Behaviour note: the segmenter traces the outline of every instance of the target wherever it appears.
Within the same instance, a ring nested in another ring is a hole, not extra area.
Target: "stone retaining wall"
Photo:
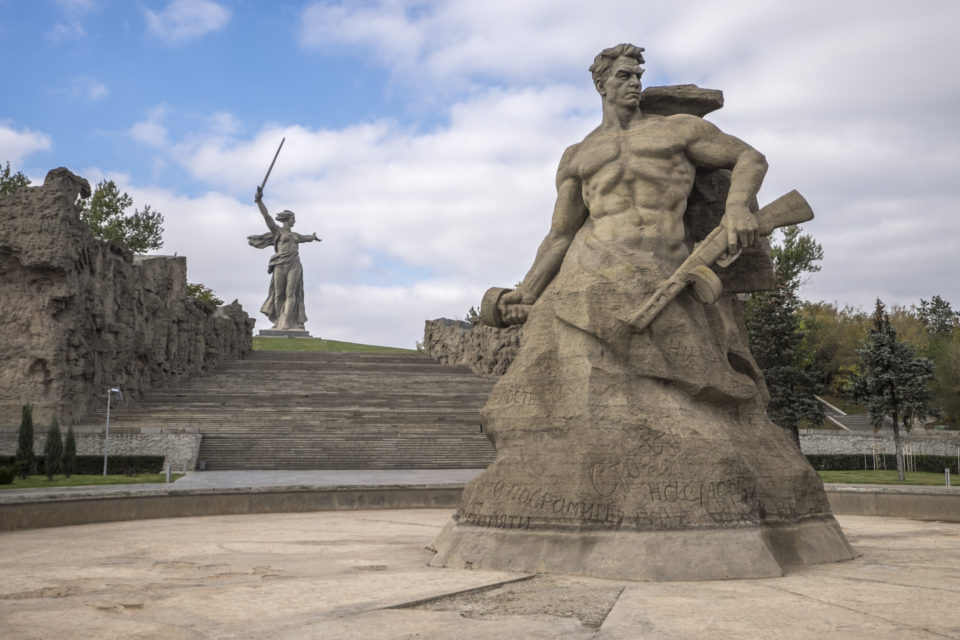
[[[109,440],[109,455],[156,455],[165,456],[164,465],[170,465],[174,472],[193,471],[196,467],[202,436],[198,430],[153,428],[112,428]],[[95,455],[102,456],[104,452],[105,426],[100,428],[83,427],[74,429],[78,455]],[[17,448],[18,428],[0,427],[0,455],[15,455]],[[35,426],[34,452],[39,455],[43,452],[46,441],[46,428],[39,429]],[[66,429],[62,429],[62,435],[66,435]],[[119,471],[113,468],[111,472]]]
[[[107,388],[120,385],[126,399],[136,399],[149,388],[162,386],[174,378],[199,372],[224,360],[238,357],[252,348],[252,321],[236,301],[218,309],[186,295],[186,258],[168,256],[134,256],[122,246],[96,239],[81,218],[77,195],[90,192],[88,182],[61,168],[49,172],[43,186],[24,188],[0,198],[0,336],[0,426],[19,426],[22,404],[32,404],[35,432],[43,433],[54,415],[64,424],[75,424],[94,408],[103,408]]]
[[[835,432],[827,432],[812,430],[801,431],[801,449],[806,454],[871,454],[875,451],[879,454],[895,454],[895,446],[891,429],[885,429],[875,435],[871,433]],[[902,437],[903,447],[910,447],[910,454],[917,455],[957,456],[960,448],[960,432],[939,432],[935,435],[925,431],[921,433],[913,433]]]
[[[522,336],[522,325],[503,329],[442,318],[426,321],[421,351],[444,364],[456,364],[469,366],[476,374],[488,376],[500,376],[504,374],[518,352]]]

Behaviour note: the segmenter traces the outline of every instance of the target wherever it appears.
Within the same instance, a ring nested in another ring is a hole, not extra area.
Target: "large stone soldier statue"
[[[485,301],[484,318],[499,324],[525,323],[523,343],[516,360],[494,389],[482,414],[483,428],[498,449],[495,463],[466,487],[458,511],[436,542],[435,565],[568,573],[639,580],[733,578],[781,575],[783,564],[837,561],[854,555],[830,511],[820,479],[784,431],[765,417],[766,390],[747,345],[734,296],[757,263],[737,254],[755,252],[759,237],[783,222],[770,220],[794,209],[809,209],[797,194],[757,211],[756,197],[767,167],[763,154],[703,119],[703,113],[655,114],[655,91],[647,101],[641,96],[642,48],[625,43],[600,52],[590,70],[602,101],[602,124],[563,154],[557,174],[557,196],[551,226],[527,275],[514,291],[497,290]],[[703,183],[723,181],[719,220],[706,220]]]

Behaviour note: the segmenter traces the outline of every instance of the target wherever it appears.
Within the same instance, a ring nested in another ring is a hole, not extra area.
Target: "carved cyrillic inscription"
[[[525,517],[501,514],[486,514],[466,513],[461,515],[461,523],[478,526],[507,529],[528,529],[530,525],[530,517]]]
[[[502,498],[550,517],[574,518],[579,520],[617,524],[621,523],[624,517],[618,506],[614,504],[603,502],[578,501],[538,488],[532,488],[520,483],[510,484],[498,481],[494,486],[493,490],[494,498]]]
[[[620,490],[626,492],[632,490],[632,486],[638,479],[648,477],[650,473],[646,468],[652,459],[664,456],[675,457],[680,452],[683,439],[680,435],[669,431],[651,431],[638,438],[630,456],[622,459],[606,462],[595,462],[590,469],[590,478],[594,490],[599,496],[610,497]]]
[[[505,404],[528,406],[534,404],[534,396],[531,392],[521,389],[508,389],[503,392],[500,401]]]

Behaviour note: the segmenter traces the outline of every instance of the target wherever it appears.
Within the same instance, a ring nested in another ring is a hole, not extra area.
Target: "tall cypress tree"
[[[64,448],[59,423],[56,417],[53,417],[47,432],[44,450],[45,473],[48,479],[52,481],[55,474],[60,471],[61,465],[61,460]]]
[[[77,457],[76,439],[72,424],[67,430],[62,458],[62,471],[68,479],[76,471]]]
[[[18,447],[15,456],[15,463],[21,463],[20,478],[25,478],[31,473],[35,458],[34,449],[34,435],[31,406],[28,404],[22,406],[22,416],[18,436]]]
[[[927,358],[919,357],[915,347],[897,340],[897,334],[891,323],[881,300],[877,299],[873,316],[873,325],[858,351],[861,362],[861,373],[853,378],[850,392],[854,399],[867,405],[871,423],[876,431],[883,425],[884,417],[889,415],[892,421],[899,481],[904,481],[904,466],[900,427],[910,430],[913,420],[935,415],[935,410],[930,406],[928,384],[934,377],[934,363]]]

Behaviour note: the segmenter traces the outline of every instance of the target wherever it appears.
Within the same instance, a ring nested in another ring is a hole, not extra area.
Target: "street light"
[[[108,464],[109,431],[110,418],[111,400],[113,393],[118,395],[120,400],[123,400],[121,389],[118,387],[112,387],[107,390],[107,400],[106,423],[105,439],[104,444],[104,456],[103,475],[107,476]]]

